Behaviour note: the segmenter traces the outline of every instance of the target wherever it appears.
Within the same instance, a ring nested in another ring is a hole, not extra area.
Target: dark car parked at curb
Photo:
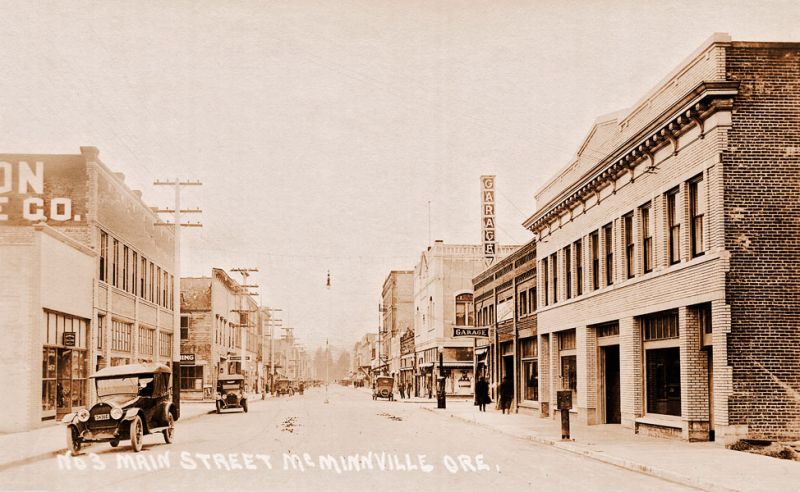
[[[166,365],[155,363],[122,365],[104,368],[91,376],[95,381],[99,401],[89,409],[83,409],[66,415],[61,421],[66,425],[67,445],[72,455],[78,455],[83,443],[98,442],[109,442],[115,448],[121,440],[130,440],[133,451],[138,452],[142,449],[144,435],[160,432],[167,443],[173,443],[176,411],[171,399],[170,382],[171,371]]]
[[[217,386],[216,413],[221,413],[221,410],[233,408],[241,408],[245,413],[249,411],[245,389],[245,380],[244,375],[234,374],[221,376],[218,381]]]

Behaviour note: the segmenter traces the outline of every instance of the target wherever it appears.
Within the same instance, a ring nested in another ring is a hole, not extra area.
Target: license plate
[[[93,418],[97,421],[110,419],[110,415],[108,414],[98,414]]]

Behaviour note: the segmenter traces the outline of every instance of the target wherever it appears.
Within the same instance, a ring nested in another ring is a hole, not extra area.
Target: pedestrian
[[[412,384],[409,380],[409,382],[407,382],[407,386],[406,390],[407,398],[409,398],[409,400],[412,396]]]
[[[510,415],[510,409],[513,398],[514,390],[512,383],[511,383],[506,376],[502,380],[500,387],[500,404],[502,411],[502,413],[506,413],[507,410]]]
[[[405,393],[404,382],[403,384],[402,382],[398,384],[398,387],[401,399],[405,399]]]
[[[475,390],[476,394],[476,402],[479,407],[479,411],[486,412],[486,404],[491,402],[489,394],[489,386],[485,378],[486,377],[481,377],[479,381],[476,384]]]

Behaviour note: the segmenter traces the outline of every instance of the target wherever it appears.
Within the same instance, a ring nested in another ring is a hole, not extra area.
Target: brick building
[[[549,416],[557,388],[572,389],[577,417],[588,424],[617,422],[638,432],[676,435],[689,440],[752,438],[800,438],[800,326],[800,247],[800,44],[735,42],[726,35],[714,35],[631,109],[598,119],[573,161],[537,193],[538,211],[523,224],[537,235],[539,360],[541,413]]]
[[[0,431],[24,430],[91,404],[95,396],[87,376],[103,366],[146,361],[172,364],[174,235],[172,229],[155,225],[160,219],[141,199],[141,193],[126,187],[123,174],[112,172],[99,158],[95,147],[81,147],[80,155],[0,155],[0,284],[3,290],[0,303],[0,325],[7,328],[7,336],[19,343],[3,344],[0,370],[17,382],[6,389],[6,396],[19,403],[9,408]]]
[[[181,396],[187,399],[211,398],[214,393],[219,374],[244,374],[248,391],[256,391],[261,388],[263,371],[258,369],[258,363],[262,358],[263,341],[260,310],[255,301],[241,286],[222,269],[214,268],[210,277],[185,277],[181,279],[181,357],[183,361],[181,373]],[[279,362],[276,356],[276,368]]]
[[[413,327],[413,271],[395,271],[390,272],[385,279],[382,290],[382,330],[380,334],[381,348],[381,356],[385,358],[387,373],[395,378],[396,383],[400,383],[401,373],[401,335]]]
[[[438,240],[422,253],[414,271],[414,325],[416,360],[416,382],[415,387],[421,396],[435,395],[435,380],[443,369],[446,374],[445,389],[448,394],[467,396],[473,394],[473,339],[455,336],[455,328],[475,327],[473,303],[472,279],[485,268],[483,245],[450,245]],[[501,259],[515,250],[519,246],[498,246],[497,257]],[[443,356],[444,368],[439,367],[439,353]]]
[[[538,387],[538,350],[536,316],[536,241],[531,241],[473,278],[475,320],[478,327],[489,327],[489,338],[476,338],[475,359],[476,375],[486,377],[495,394],[491,396],[497,400],[497,388],[504,377],[514,384],[514,396],[513,408],[535,410],[539,408]]]

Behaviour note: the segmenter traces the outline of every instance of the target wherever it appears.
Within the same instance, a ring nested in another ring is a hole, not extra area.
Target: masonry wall
[[[729,399],[729,418],[732,424],[742,426],[751,437],[800,439],[800,44],[733,43],[727,52],[727,77],[741,82],[736,99],[728,150],[723,153],[725,198],[725,247],[732,252],[726,288],[730,303],[731,331],[728,337],[728,357],[733,373],[733,391]]]

